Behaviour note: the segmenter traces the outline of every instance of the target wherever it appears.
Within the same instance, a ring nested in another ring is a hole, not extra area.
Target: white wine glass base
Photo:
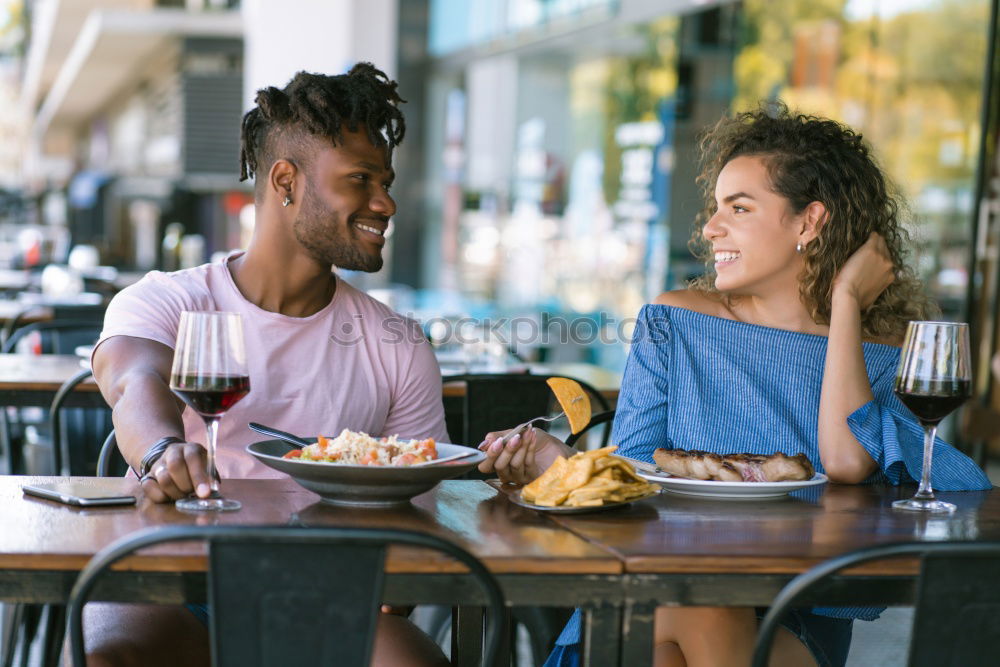
[[[176,501],[175,506],[178,510],[185,511],[199,512],[208,511],[233,511],[241,509],[241,502],[232,499],[217,497],[202,498],[196,497],[188,497]]]
[[[945,514],[953,513],[957,507],[953,504],[932,498],[915,498],[894,501],[892,505],[894,509],[925,512]]]

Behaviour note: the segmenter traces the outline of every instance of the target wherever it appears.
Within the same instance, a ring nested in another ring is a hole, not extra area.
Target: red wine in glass
[[[174,392],[188,405],[202,416],[212,416],[221,415],[243,398],[250,390],[249,376],[199,374],[178,377],[171,383]]]
[[[954,379],[937,381],[915,381],[905,388],[897,387],[895,393],[900,400],[914,415],[923,426],[937,425],[948,415],[964,403],[971,395],[971,384],[970,380]]]
[[[181,313],[171,373],[170,387],[183,401],[201,416],[205,423],[207,436],[206,444],[208,469],[211,491],[207,499],[194,496],[178,500],[175,507],[187,511],[220,511],[235,510],[241,507],[239,502],[222,496],[216,466],[216,453],[219,421],[226,412],[250,391],[241,317],[235,313],[210,311],[200,312],[186,311]]]
[[[924,430],[923,456],[920,482],[916,494],[911,498],[894,502],[893,507],[898,509],[949,514],[955,510],[955,505],[936,499],[930,482],[935,434],[940,421],[967,400],[971,394],[971,380],[968,333],[968,325],[961,323],[913,321],[909,323],[901,353],[894,390],[900,400],[920,422]]]

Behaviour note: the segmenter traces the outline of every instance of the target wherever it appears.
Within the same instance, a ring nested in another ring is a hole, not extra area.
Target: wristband
[[[174,436],[167,436],[160,439],[149,448],[141,459],[139,470],[139,477],[142,478],[148,474],[153,465],[162,455],[171,444],[185,442],[184,439]]]

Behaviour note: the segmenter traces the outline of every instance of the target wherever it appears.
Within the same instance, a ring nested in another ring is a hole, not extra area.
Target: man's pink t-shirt
[[[223,478],[283,476],[245,453],[245,446],[264,437],[247,429],[252,420],[303,436],[336,435],[345,428],[378,436],[398,435],[405,438],[428,438],[448,442],[442,402],[442,382],[438,363],[417,322],[404,317],[340,279],[333,298],[325,308],[309,317],[297,318],[266,311],[247,301],[236,286],[226,264],[235,254],[222,261],[172,273],[152,272],[115,296],[109,305],[98,347],[109,338],[122,335],[152,340],[174,348],[181,311],[230,311],[242,315],[251,391],[221,418],[216,462]],[[183,414],[187,440],[205,443],[205,424],[198,414],[186,407]],[[149,432],[150,446],[164,434]]]

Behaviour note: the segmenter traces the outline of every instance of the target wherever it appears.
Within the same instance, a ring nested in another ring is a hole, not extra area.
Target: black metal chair
[[[449,434],[456,444],[476,447],[489,432],[515,426],[535,417],[551,413],[555,400],[551,390],[546,383],[547,378],[564,376],[501,373],[497,374],[467,374],[444,377],[444,384],[465,383],[467,389],[462,397],[445,396],[445,416]],[[607,400],[594,386],[575,378],[570,378],[578,382],[589,395],[592,405],[602,412],[611,409]],[[606,427],[601,446],[606,443],[611,431]]]
[[[69,354],[78,346],[95,343],[100,333],[101,323],[88,319],[68,319],[48,322],[34,322],[17,329],[0,345],[0,353],[12,353],[20,340],[36,331],[42,335],[42,353]],[[30,471],[24,470],[19,445],[22,439],[21,411],[16,411],[14,419],[10,419],[6,409],[0,409],[0,451],[5,459],[5,468],[12,474],[22,474]],[[89,432],[96,437],[105,433],[110,426],[107,410],[95,410],[91,408],[71,408],[64,421],[78,434]],[[84,467],[88,471],[92,469],[91,464]],[[61,472],[58,466],[54,472]]]
[[[614,419],[616,410],[607,410],[602,412],[596,413],[592,416],[590,422],[579,432],[568,436],[565,441],[568,446],[574,447],[580,438],[593,428],[602,424],[606,424],[602,440],[602,447],[607,445],[610,433],[610,424]]]
[[[92,458],[97,452],[97,447],[87,446],[87,432],[91,431],[90,435],[106,432],[110,421],[110,409],[73,409],[73,421],[68,430],[62,418],[63,406],[67,397],[84,381],[92,377],[93,371],[87,368],[81,370],[62,385],[55,395],[49,409],[49,416],[53,457],[53,468],[58,475],[78,475],[94,469],[96,461]],[[71,449],[70,440],[74,441]]]
[[[121,472],[122,475],[129,466],[123,457],[118,451],[115,431],[113,428],[109,433],[101,447],[97,461],[96,474],[99,477],[105,477],[110,476],[116,472]],[[114,455],[118,453],[117,457]],[[115,468],[113,472],[113,465]]]
[[[73,409],[78,418],[74,428],[65,433],[61,417],[65,400],[78,385],[93,375],[92,369],[81,369],[76,375],[64,382],[53,398],[49,412],[52,439],[53,467],[57,474],[68,475],[82,475],[95,468],[91,455],[95,448],[86,446],[84,429],[80,429],[80,420],[95,430],[106,431],[110,420],[110,410]],[[18,644],[20,644],[24,664],[36,634],[41,630],[42,642],[41,664],[45,667],[55,667],[59,661],[65,621],[65,606],[53,604],[15,604],[9,634],[3,642],[5,648],[2,665],[7,667],[11,664]],[[113,459],[110,454],[102,467],[99,455],[96,468],[98,476],[107,476],[110,472]],[[107,438],[114,444],[114,429]],[[68,446],[72,440],[74,445],[72,449]]]
[[[384,581],[384,558],[387,545],[400,544],[440,551],[463,564],[482,590],[488,612],[482,664],[496,665],[504,614],[504,599],[495,578],[476,557],[454,544],[428,534],[398,530],[225,525],[221,526],[173,526],[143,530],[120,539],[98,552],[82,570],[71,592],[67,611],[73,667],[85,667],[82,609],[99,577],[113,564],[137,550],[166,542],[201,540],[209,544],[208,598],[212,608],[210,631],[213,662],[217,667],[269,665],[369,665]]]
[[[829,560],[794,578],[778,594],[760,625],[751,667],[763,667],[767,665],[775,632],[785,613],[807,595],[819,588],[837,586],[836,575],[846,568],[886,558],[921,557],[921,567],[916,590],[915,609],[908,663],[912,667],[950,666],[973,667],[996,665],[1000,639],[1000,542],[922,542],[883,545],[859,550]]]
[[[10,334],[4,341],[0,351],[7,353],[13,352],[18,342],[26,336],[34,332],[41,333],[43,340],[43,353],[64,354],[72,353],[76,346],[92,344],[98,339],[102,326],[101,321],[88,318],[74,318],[70,319],[55,319],[51,321],[33,322],[15,329]]]
[[[495,374],[465,374],[444,377],[444,384],[466,383],[465,394],[459,397],[445,396],[444,400],[447,430],[457,445],[477,446],[489,432],[512,427],[533,418],[556,412],[554,395],[545,381],[551,377],[565,377],[556,375],[516,374],[499,373]],[[535,664],[541,664],[572,611],[538,607],[516,607],[511,610],[514,621],[526,628]],[[435,610],[428,623],[432,637],[439,641],[446,633],[451,617],[450,610],[442,607]],[[596,416],[610,412],[610,403],[593,385],[572,377],[588,394]],[[606,445],[610,435],[610,425],[604,417],[599,423],[607,424],[600,443]],[[471,471],[465,477],[479,479],[493,476]],[[572,439],[572,444],[577,443],[578,437]]]

